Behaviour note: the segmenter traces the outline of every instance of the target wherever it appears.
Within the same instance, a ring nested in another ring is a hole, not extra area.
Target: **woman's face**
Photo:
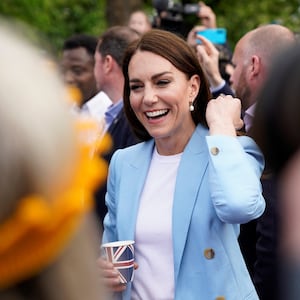
[[[195,128],[189,109],[189,102],[194,100],[198,93],[200,84],[199,76],[195,75],[188,79],[186,75],[170,63],[167,59],[148,51],[138,51],[132,57],[128,67],[130,90],[130,104],[137,117],[149,133],[156,141],[156,145],[162,145],[166,142],[177,145],[179,151],[183,151],[184,147],[188,141]]]

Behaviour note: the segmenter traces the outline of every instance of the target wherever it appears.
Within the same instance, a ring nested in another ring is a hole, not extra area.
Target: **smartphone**
[[[225,44],[226,42],[227,36],[227,32],[225,28],[210,28],[212,29],[207,29],[202,31],[198,31],[197,34],[204,36],[206,38],[214,44]],[[197,40],[198,43],[201,43],[201,41]]]

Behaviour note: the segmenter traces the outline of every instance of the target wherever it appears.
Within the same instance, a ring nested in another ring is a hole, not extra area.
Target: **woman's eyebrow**
[[[168,74],[172,74],[173,73],[169,71],[165,71],[160,73],[159,73],[152,76],[151,79],[154,80],[160,77],[161,76]],[[139,82],[140,80],[136,78],[133,78],[128,81],[130,82]]]

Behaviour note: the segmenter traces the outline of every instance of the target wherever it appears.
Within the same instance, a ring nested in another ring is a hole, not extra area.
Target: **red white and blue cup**
[[[134,275],[134,241],[130,240],[126,240],[124,241],[118,241],[107,243],[101,245],[103,255],[108,261],[112,262],[115,268],[119,273],[120,282],[123,284],[128,284],[126,283],[132,282]]]

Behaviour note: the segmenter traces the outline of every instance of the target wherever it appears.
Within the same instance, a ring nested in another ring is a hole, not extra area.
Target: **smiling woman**
[[[246,268],[237,240],[239,232],[239,224],[258,217],[263,213],[265,205],[261,192],[260,179],[264,164],[263,158],[253,140],[247,136],[237,137],[235,128],[239,128],[242,123],[240,117],[241,107],[240,100],[229,96],[224,96],[211,100],[207,81],[195,55],[185,41],[170,32],[159,30],[152,30],[144,35],[127,49],[123,65],[123,73],[125,78],[124,105],[128,119],[138,137],[145,142],[116,152],[111,160],[106,198],[108,209],[104,222],[104,242],[120,240],[135,240],[136,267],[134,281],[126,286],[120,285],[118,278],[111,264],[99,258],[99,264],[105,269],[106,281],[113,292],[123,292],[123,299],[218,299],[259,299]]]
[[[171,151],[178,153],[182,152],[187,142],[196,126],[192,119],[188,103],[192,103],[200,88],[200,76],[196,74],[189,78],[175,67],[166,59],[160,56],[147,51],[137,51],[130,62],[129,66],[130,80],[130,104],[134,112],[138,119],[150,135],[156,139],[156,146],[160,154],[168,154],[168,150],[164,147],[167,143],[167,139],[176,140],[177,147]]]

